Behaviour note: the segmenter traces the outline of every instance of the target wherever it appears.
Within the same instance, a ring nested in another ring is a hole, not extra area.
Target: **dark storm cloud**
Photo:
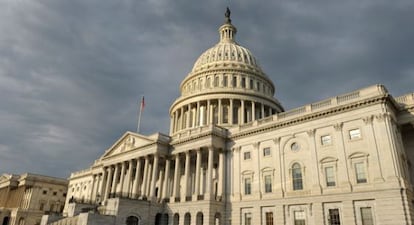
[[[218,41],[217,29],[222,24],[225,7],[230,4],[233,22],[238,29],[237,41],[252,51],[276,86],[276,96],[287,109],[377,83],[384,83],[394,96],[411,92],[414,79],[414,57],[412,41],[414,37],[410,24],[414,20],[413,1],[350,0],[346,1],[273,1],[255,2],[249,1],[227,2],[218,0],[201,2],[153,0],[149,1],[64,0],[34,1],[22,0],[18,1],[2,0],[0,7],[0,173],[9,172],[13,173],[32,172],[65,177],[71,172],[87,167],[126,131],[136,129],[137,109],[141,96],[145,94],[146,104],[141,129],[144,134],[159,132],[168,133],[169,125],[168,108],[179,94],[178,88],[182,79],[188,74],[198,56]]]

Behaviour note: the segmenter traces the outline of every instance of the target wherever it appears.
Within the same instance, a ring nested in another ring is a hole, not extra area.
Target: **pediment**
[[[130,132],[126,132],[123,136],[116,141],[102,156],[101,158],[104,158],[116,155],[118,155],[131,150],[134,149],[156,142],[148,137],[138,134]]]

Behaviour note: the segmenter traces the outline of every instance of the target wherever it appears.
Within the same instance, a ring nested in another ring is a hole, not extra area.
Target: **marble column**
[[[110,192],[111,197],[114,197],[116,193],[117,181],[118,183],[119,175],[119,165],[117,164],[115,164],[115,169],[112,182],[111,194]]]
[[[201,149],[199,148],[196,153],[196,164],[195,181],[195,189],[193,197],[192,196],[193,201],[196,201],[198,199],[198,195],[200,195],[200,178],[201,160]]]
[[[251,115],[252,121],[256,120],[255,107],[255,102],[253,101],[251,101],[251,103],[252,111],[251,109],[252,117]]]
[[[222,124],[223,122],[223,113],[222,100],[220,99],[218,99],[218,124]]]
[[[149,159],[147,155],[145,158],[144,169],[143,178],[141,188],[141,196],[143,197],[147,197],[147,189],[146,191],[148,177],[147,173],[148,175],[149,163]]]
[[[206,195],[207,199],[211,199],[213,195],[212,192],[212,180],[213,166],[214,154],[213,147],[209,147],[208,150],[208,163],[206,183],[207,183],[206,191]]]
[[[137,161],[136,166],[135,174],[135,178],[133,183],[132,198],[137,199],[139,195],[140,182],[141,172],[141,162],[140,158],[137,158],[136,161]]]
[[[108,166],[107,169],[107,174],[108,174],[106,182],[105,193],[103,197],[103,200],[105,200],[109,197],[111,190],[111,185],[113,177],[113,171],[112,166]]]
[[[229,99],[229,112],[228,110],[229,116],[229,124],[233,124],[233,99]]]
[[[189,189],[190,171],[190,152],[188,151],[186,152],[185,153],[185,167],[184,184],[184,195],[181,199],[181,202],[185,202],[188,195]]]
[[[164,181],[162,182],[164,183],[163,187],[162,194],[161,198],[164,199],[170,198],[169,197],[168,193],[169,185],[170,168],[170,159],[167,158],[166,160],[165,169]]]
[[[243,100],[241,100],[241,116],[240,114],[241,122],[240,120],[239,124],[244,124],[245,122],[245,101]]]
[[[131,179],[133,167],[132,166],[133,162],[132,158],[128,163],[128,168],[126,176],[125,184],[124,185],[125,187],[123,193],[123,197],[130,197],[131,193],[132,193],[131,188]]]
[[[224,185],[224,152],[222,151],[220,151],[219,156],[219,163],[218,168],[219,172],[218,177],[218,185],[217,196],[223,197]]]
[[[180,161],[179,154],[176,154],[175,165],[174,178],[173,195],[174,199],[180,197],[179,193],[180,179],[181,172],[180,171]]]
[[[186,124],[186,128],[190,128],[191,126],[191,122],[190,124],[191,120],[191,104],[188,104],[187,117]]]
[[[90,198],[89,198],[91,203],[93,203],[95,198],[94,196],[95,192],[96,184],[96,180],[97,174],[93,174],[92,176],[92,180],[90,192]]]
[[[159,158],[158,154],[155,154],[154,156],[153,165],[152,176],[150,190],[150,196],[154,201],[156,197],[155,189],[156,191],[156,184],[158,176],[158,164]]]
[[[122,194],[124,186],[125,173],[126,167],[126,163],[125,161],[121,163],[121,167],[120,180],[119,184],[117,188],[117,191],[116,196],[118,197],[122,197]]]

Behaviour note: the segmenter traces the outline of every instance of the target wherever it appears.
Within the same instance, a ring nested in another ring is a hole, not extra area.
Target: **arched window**
[[[191,217],[190,213],[186,213],[184,217],[184,225],[190,225],[191,223]]]
[[[173,224],[175,225],[179,225],[179,215],[177,212],[174,216],[173,220]]]
[[[292,180],[293,190],[302,190],[303,188],[302,170],[300,164],[298,163],[294,163],[292,166]]]
[[[203,213],[202,212],[198,212],[196,218],[196,225],[203,225]]]
[[[126,225],[138,225],[139,223],[139,219],[135,216],[131,216],[127,217],[126,221]]]

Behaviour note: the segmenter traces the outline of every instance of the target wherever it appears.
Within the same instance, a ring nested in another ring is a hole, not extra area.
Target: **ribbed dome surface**
[[[257,63],[256,59],[249,50],[239,45],[235,42],[220,42],[211,48],[207,50],[198,58],[193,67],[192,72],[196,72],[210,67],[218,64],[227,63],[232,63],[243,64],[251,66],[260,71],[261,71]]]

